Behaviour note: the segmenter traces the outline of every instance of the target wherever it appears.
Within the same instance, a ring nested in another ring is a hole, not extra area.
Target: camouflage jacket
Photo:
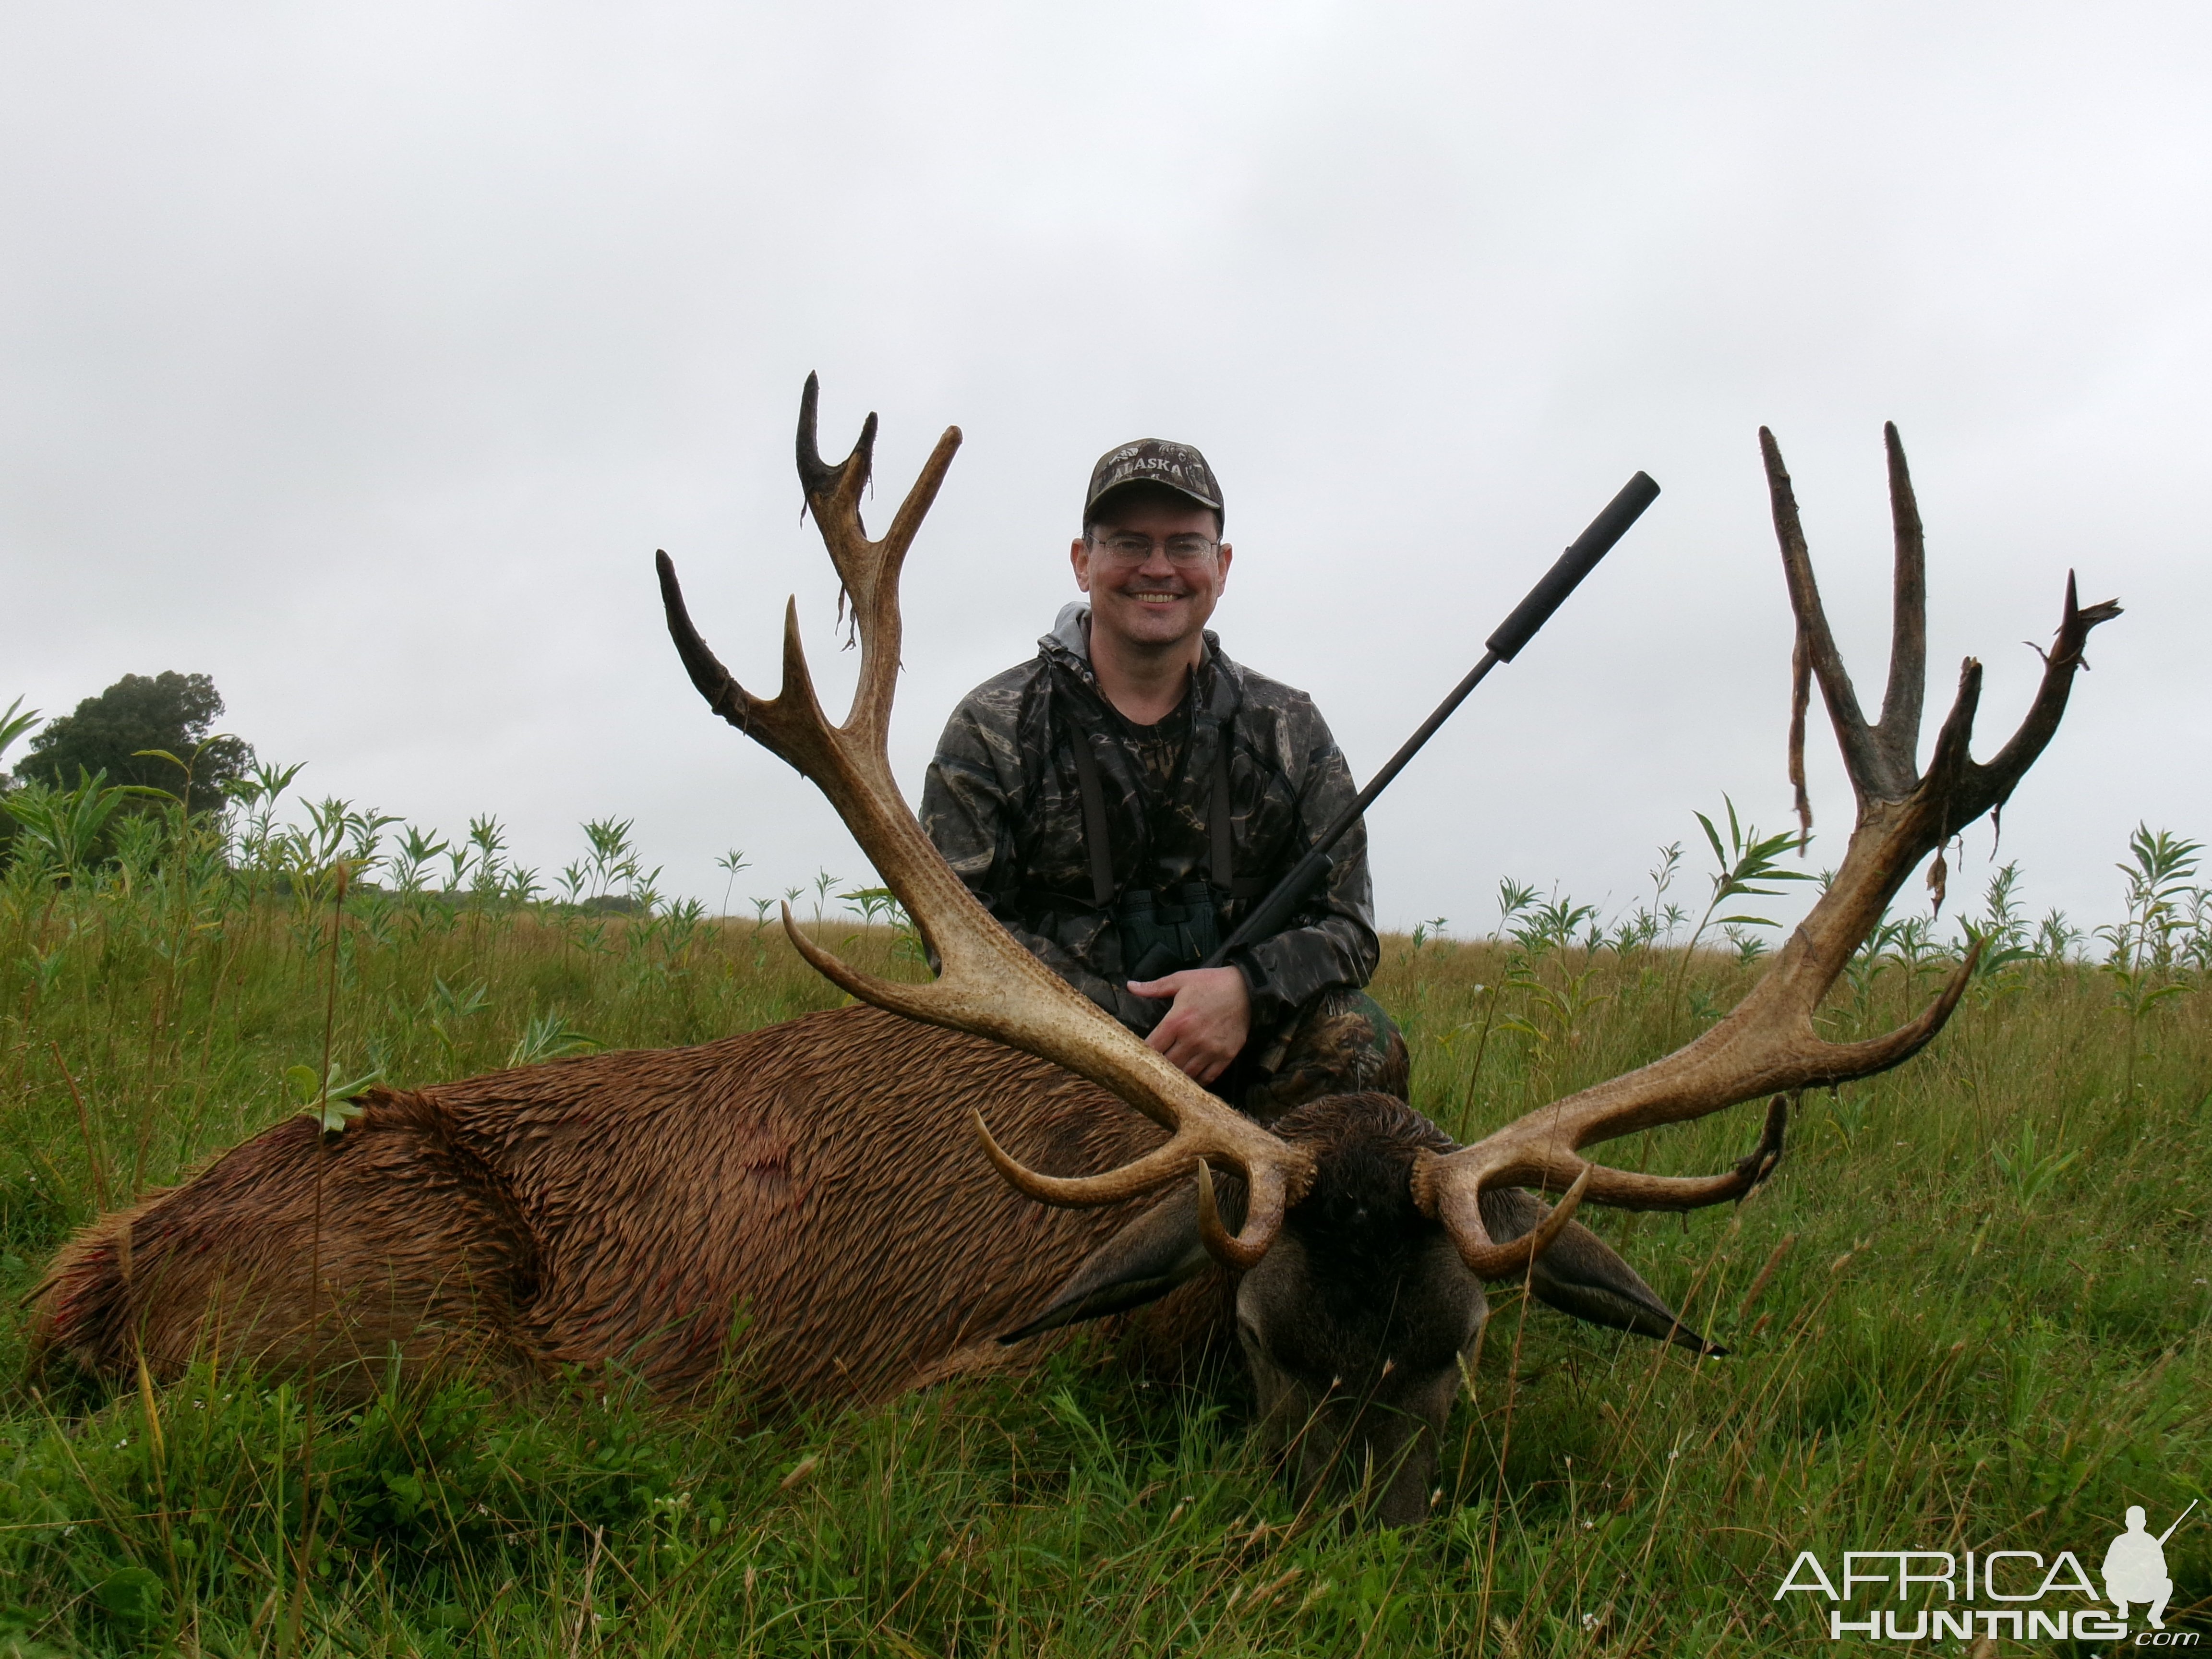
[[[1095,757],[1108,823],[1115,896],[1212,879],[1209,819],[1220,744],[1227,737],[1233,873],[1239,895],[1221,908],[1224,937],[1355,797],[1347,766],[1325,723],[1306,695],[1233,663],[1210,631],[1182,711],[1152,728],[1136,727],[1111,708],[1097,684],[1088,654],[1088,606],[1069,605],[1034,659],[983,684],[951,715],[926,779],[920,820],[930,838],[989,911],[1052,970],[1133,1029],[1148,1030],[1170,1005],[1128,994],[1121,935],[1111,914],[1097,906],[1074,745],[1083,741]],[[1364,824],[1355,824],[1333,852],[1328,872],[1281,932],[1240,949],[1229,958],[1248,981],[1255,1036],[1281,1024],[1321,991],[1364,985],[1378,961]]]

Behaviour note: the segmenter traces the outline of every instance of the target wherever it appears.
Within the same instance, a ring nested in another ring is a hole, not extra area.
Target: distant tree
[[[111,784],[142,784],[176,793],[184,786],[184,774],[168,762],[139,751],[165,750],[192,767],[190,806],[196,811],[218,809],[223,803],[222,784],[242,775],[255,758],[250,744],[228,734],[209,739],[212,725],[225,706],[210,676],[166,672],[152,678],[129,673],[98,696],[81,702],[73,714],[55,718],[33,738],[16,776],[65,787],[75,785],[80,775],[105,771]]]

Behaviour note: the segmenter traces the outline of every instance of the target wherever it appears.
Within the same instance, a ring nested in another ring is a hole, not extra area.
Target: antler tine
[[[1583,1147],[1631,1133],[1708,1115],[1747,1099],[1864,1078],[1905,1061],[1933,1039],[1957,1005],[1980,959],[1978,941],[1921,1017],[1878,1037],[1838,1044],[1817,1035],[1813,1013],[1921,860],[2007,796],[2057,730],[2089,629],[2120,613],[2116,603],[2079,607],[2069,574],[2065,612],[2038,693],[2017,733],[1992,762],[1978,766],[1968,752],[1983,681],[1980,663],[1968,658],[1923,777],[1914,769],[1924,679],[1924,573],[1921,526],[1895,427],[1886,428],[1896,552],[1893,653],[1881,726],[1867,726],[1820,605],[1788,473],[1770,431],[1759,434],[1798,639],[1790,756],[1792,781],[1801,785],[1804,676],[1818,677],[1853,786],[1858,818],[1838,869],[1762,977],[1729,1016],[1682,1048],[1646,1066],[1529,1113],[1474,1145],[1432,1160],[1416,1181],[1416,1200],[1446,1221],[1471,1269],[1499,1260],[1480,1226],[1476,1199],[1488,1186],[1581,1183],[1589,1201],[1628,1207],[1690,1208],[1740,1196],[1771,1169],[1781,1152],[1784,1106],[1778,1097],[1759,1146],[1730,1174],[1705,1179],[1649,1176],[1591,1165],[1579,1155]]]
[[[963,437],[957,427],[947,428],[908,491],[883,538],[869,540],[860,514],[860,497],[871,479],[878,417],[871,410],[852,453],[834,468],[821,462],[817,442],[818,377],[810,374],[802,398],[796,446],[798,467],[805,497],[852,608],[862,659],[854,699],[842,730],[869,738],[878,750],[884,748],[902,637],[896,586],[905,555],[940,487]]]
[[[1862,713],[1856,693],[1825,613],[1794,495],[1792,483],[1771,431],[1761,427],[1759,438],[1769,483],[1772,517],[1781,548],[1789,595],[1796,621],[1798,648],[1819,684],[1850,775],[1856,787],[1870,786],[1883,794],[1900,794],[1887,757]]]
[[[816,497],[833,497],[845,476],[858,465],[852,500],[857,503],[859,491],[869,481],[872,468],[872,447],[878,422],[873,411],[867,416],[854,448],[845,461],[831,467],[822,461],[817,443],[819,389],[818,374],[811,372],[804,386],[796,438],[796,460],[803,489],[810,507]]]
[[[1926,589],[1923,531],[1899,434],[1894,422],[1885,422],[1884,430],[1894,542],[1894,562],[1892,650],[1879,732],[1893,765],[1909,775],[1915,769],[1924,697],[1926,646]]]
[[[1804,759],[1804,747],[1811,675],[1810,656],[1804,629],[1799,626],[1793,642],[1790,712],[1787,745],[1787,775],[1794,793],[1794,809],[1800,823],[1799,856],[1802,858],[1808,844],[1814,817],[1808,793]]]
[[[746,690],[717,659],[693,624],[672,561],[665,551],[658,551],[656,565],[669,631],[693,684],[714,711],[811,778],[834,769],[835,744],[817,699],[798,637],[795,602],[787,604],[783,685],[775,700],[762,700]]]
[[[808,503],[853,604],[862,649],[860,683],[845,726],[832,729],[814,694],[792,606],[787,606],[784,686],[773,702],[751,696],[726,672],[693,627],[666,555],[658,558],[671,635],[695,684],[715,711],[801,771],[820,787],[943,964],[939,980],[925,985],[896,984],[854,969],[800,932],[786,906],[782,921],[796,949],[817,970],[854,997],[908,1017],[991,1038],[1054,1062],[1102,1085],[1172,1133],[1168,1143],[1128,1167],[1096,1177],[1042,1176],[1018,1164],[983,1133],[986,1152],[1015,1187],[1048,1203],[1085,1205],[1116,1202],[1182,1175],[1208,1158],[1242,1170],[1255,1196],[1243,1233],[1228,1244],[1227,1255],[1256,1260],[1313,1176],[1312,1154],[1284,1141],[1212,1096],[1037,963],[981,905],[922,834],[891,776],[884,745],[899,659],[898,581],[904,556],[939,489],[961,439],[957,427],[943,435],[880,541],[866,539],[857,503],[869,470],[876,422],[872,415],[852,455],[834,468],[821,463],[815,434],[819,383],[810,375],[801,407],[796,456]]]
[[[2091,629],[2123,614],[2123,608],[2113,599],[2085,607],[2079,605],[2075,573],[2069,570],[2061,623],[2051,649],[2045,657],[2045,672],[2032,704],[2012,738],[1987,763],[1969,765],[1961,789],[1964,803],[1974,808],[1966,823],[1982,811],[2001,807],[2055,733],[2069,701],[2074,674],[2088,667],[2083,653]]]
[[[1517,1275],[1555,1237],[1580,1201],[1626,1209],[1682,1211],[1743,1199],[1778,1167],[1784,1146],[1790,1097],[1778,1094],[1771,1101],[1760,1142],[1729,1171],[1717,1176],[1692,1178],[1657,1176],[1572,1160],[1572,1169],[1545,1160],[1540,1166],[1520,1167],[1498,1158],[1481,1178],[1469,1178],[1469,1170],[1454,1164],[1458,1155],[1418,1154],[1412,1186],[1417,1205],[1444,1222],[1468,1267],[1480,1277],[1494,1279]],[[1533,1245],[1528,1235],[1500,1245],[1492,1241],[1480,1208],[1480,1194],[1487,1188],[1505,1184],[1552,1189],[1564,1184],[1567,1192]]]
[[[1588,1194],[1595,1171],[1586,1169],[1574,1177],[1552,1212],[1531,1232],[1504,1243],[1493,1242],[1480,1212],[1480,1193],[1486,1187],[1504,1184],[1540,1184],[1538,1178],[1480,1171],[1454,1162],[1476,1148],[1442,1157],[1425,1152],[1416,1153],[1411,1189],[1417,1206],[1444,1226],[1468,1271],[1479,1278],[1492,1281],[1520,1276],[1555,1239]]]

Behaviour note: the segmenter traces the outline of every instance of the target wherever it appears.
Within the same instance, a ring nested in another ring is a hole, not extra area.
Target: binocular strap
[[[1088,734],[1078,730],[1073,744],[1095,904],[1103,911],[1111,908],[1115,897],[1112,856],[1099,768]],[[1208,876],[1212,886],[1236,893],[1230,763],[1230,734],[1224,724],[1218,734],[1212,779],[1208,829],[1211,843]]]

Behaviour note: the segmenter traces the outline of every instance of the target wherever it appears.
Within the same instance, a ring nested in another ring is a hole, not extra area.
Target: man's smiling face
[[[1217,540],[1219,523],[1213,511],[1169,489],[1135,485],[1109,495],[1087,534],[1073,544],[1072,560],[1079,587],[1091,598],[1093,630],[1104,629],[1118,642],[1146,653],[1169,651],[1194,643],[1218,602],[1233,556],[1230,544]]]

